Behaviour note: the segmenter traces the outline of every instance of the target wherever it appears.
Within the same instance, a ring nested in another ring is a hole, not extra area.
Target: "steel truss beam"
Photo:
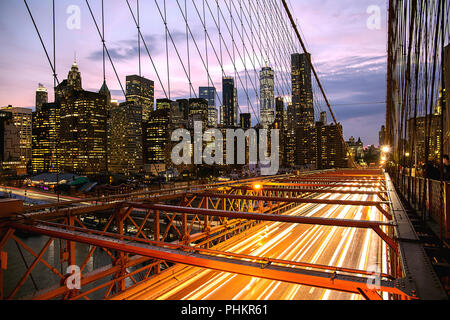
[[[351,178],[347,179],[337,178],[315,178],[308,177],[304,178],[282,179],[277,179],[273,181],[278,181],[283,182],[281,181],[308,182],[328,182],[333,183],[337,182],[346,183],[352,183],[350,182],[359,183],[371,184],[380,183],[384,183],[384,180],[378,179],[357,179]]]
[[[381,279],[375,291],[371,284],[373,279],[359,276],[339,274],[337,271],[333,273],[321,271],[308,270],[297,268],[279,266],[271,263],[261,263],[250,261],[245,261],[197,253],[194,249],[186,251],[160,247],[142,243],[134,243],[127,240],[122,240],[105,236],[96,235],[38,224],[34,226],[21,224],[17,224],[12,227],[22,230],[52,237],[103,247],[114,250],[151,258],[159,260],[165,260],[178,263],[225,272],[236,273],[243,275],[268,279],[345,292],[362,294],[367,298],[381,298],[376,292],[377,290],[397,295],[405,299],[413,297],[404,284],[404,279],[391,280]]]
[[[157,211],[162,211],[174,213],[188,214],[208,216],[223,217],[236,219],[244,219],[260,221],[267,221],[291,223],[329,226],[373,229],[396,253],[398,250],[398,246],[395,240],[388,236],[381,228],[383,226],[393,227],[395,225],[391,222],[368,221],[341,219],[335,219],[314,217],[292,216],[257,213],[251,213],[231,211],[211,210],[212,209],[190,208],[155,204],[135,203],[130,203],[126,205],[135,208],[151,209]]]
[[[304,193],[331,194],[338,194],[367,195],[371,195],[378,196],[383,202],[388,200],[381,195],[387,195],[387,191],[364,191],[354,190],[350,191],[340,190],[313,189],[295,188],[279,188],[267,186],[263,186],[260,191],[265,191],[277,193],[278,192]],[[236,190],[250,191],[254,191],[254,188],[250,186],[239,186],[235,187],[231,187],[231,189]]]
[[[389,202],[383,201],[370,201],[348,200],[322,199],[291,198],[281,197],[271,197],[261,196],[243,195],[225,194],[215,193],[203,193],[196,193],[192,195],[210,198],[235,199],[252,201],[275,202],[291,203],[304,204],[314,204],[337,205],[364,206],[369,206],[376,207],[390,222],[392,219],[392,215],[386,210],[381,206],[385,204],[389,204]]]
[[[355,184],[331,183],[303,183],[281,182],[268,182],[270,183],[265,183],[265,185],[270,186],[282,186],[303,187],[314,187],[335,188],[344,188],[342,187],[349,188],[376,188],[380,190],[384,187],[380,185]]]

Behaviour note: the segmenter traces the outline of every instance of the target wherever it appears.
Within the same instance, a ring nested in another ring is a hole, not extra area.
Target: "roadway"
[[[386,244],[370,229],[363,229],[301,225],[267,222],[256,229],[251,235],[244,237],[237,237],[219,245],[215,249],[229,252],[301,262],[356,269],[389,274]],[[363,299],[361,295],[345,293],[240,275],[181,265],[176,265],[171,275],[152,285],[141,285],[126,292],[116,298],[124,299],[144,300],[148,299],[169,300],[344,300]],[[330,218],[387,221],[377,208],[348,206],[307,204],[296,207],[287,214],[292,215]],[[316,198],[350,200],[373,200],[366,195],[349,195],[323,194]]]
[[[23,199],[27,202],[33,204],[52,204],[58,202],[58,198],[57,194],[48,192],[38,191],[34,189],[28,189],[3,186],[0,186],[0,192],[3,192],[4,196],[10,194],[17,198]],[[65,196],[60,196],[60,202],[69,201],[79,200],[81,199],[73,197]]]

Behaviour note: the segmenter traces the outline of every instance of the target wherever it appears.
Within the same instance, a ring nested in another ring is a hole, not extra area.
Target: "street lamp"
[[[384,153],[388,153],[392,150],[391,149],[389,146],[385,145],[386,146],[382,146],[381,151]]]
[[[256,191],[258,191],[262,189],[262,185],[259,183],[255,183],[257,184],[253,184],[253,189]]]

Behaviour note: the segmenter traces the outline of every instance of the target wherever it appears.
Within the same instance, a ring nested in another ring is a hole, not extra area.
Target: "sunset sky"
[[[345,137],[361,137],[365,145],[378,144],[378,132],[384,123],[386,87],[386,1],[376,0],[290,0],[296,18],[318,71],[320,78],[338,119],[343,124]],[[34,108],[35,91],[39,83],[43,83],[49,90],[49,97],[53,96],[53,79],[51,69],[23,1],[3,0],[0,4],[0,24],[2,49],[0,53],[0,106],[9,105]],[[57,0],[56,4],[57,20],[57,40],[56,65],[59,81],[66,78],[75,56],[82,75],[83,89],[98,91],[102,84],[102,48],[99,36],[84,0]],[[123,86],[126,75],[138,73],[137,41],[136,29],[125,0],[107,0],[105,12],[106,42]],[[141,0],[141,28],[163,84],[168,92],[164,26],[154,0]],[[28,0],[29,4],[52,60],[51,0]],[[175,51],[169,42],[171,99],[189,97],[189,85]],[[185,62],[186,50],[185,25],[176,0],[167,0],[168,26]],[[192,42],[190,44],[191,74],[194,89],[208,85],[206,72]],[[142,75],[155,81],[155,99],[165,97],[147,53],[142,46]],[[190,27],[198,42],[204,45],[203,28],[192,7],[192,0],[187,0],[188,11],[192,20]],[[115,99],[124,100],[123,94],[109,62],[107,62],[107,83]],[[220,96],[221,86],[221,70],[209,47],[209,64],[211,76]],[[80,8],[80,29],[69,29],[66,24],[69,16],[67,9],[74,5]],[[378,6],[381,10],[380,28],[370,29],[366,24],[371,14],[366,11],[372,6]],[[101,22],[100,0],[90,0],[97,21]],[[242,86],[239,90],[240,107],[244,113],[249,109]],[[209,19],[208,27],[214,35],[213,21]],[[203,0],[194,0],[201,8]],[[159,6],[163,6],[164,0],[158,0]],[[130,0],[131,6],[135,5],[136,0]],[[226,67],[232,69],[230,63],[225,63]],[[183,7],[185,0],[178,0]]]

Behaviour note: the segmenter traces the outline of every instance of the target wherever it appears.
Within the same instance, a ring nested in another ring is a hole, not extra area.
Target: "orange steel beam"
[[[323,183],[319,184],[307,183],[294,183],[288,182],[278,183],[279,182],[274,183],[270,182],[265,184],[270,186],[274,185],[279,186],[283,186],[304,187],[323,187],[334,188],[338,187],[355,188],[376,188],[381,189],[382,186],[375,185],[359,184],[351,184],[335,183],[337,184],[331,183]]]
[[[88,273],[83,274],[81,281],[81,286],[83,287],[105,278],[114,275],[122,267],[119,265],[114,266],[110,265],[92,271]],[[54,299],[65,294],[70,291],[66,285],[62,285],[64,286],[57,287],[50,290],[43,290],[42,292],[38,292],[35,296],[32,297],[33,300],[47,300]],[[153,259],[147,257],[139,256],[130,257],[130,261],[124,266],[127,268],[133,267],[139,265]],[[93,288],[94,291],[101,289],[101,285]],[[147,266],[149,267],[153,267],[153,263]],[[115,279],[111,280],[115,282]]]
[[[283,192],[306,193],[318,193],[343,194],[366,195],[378,195],[382,193],[386,194],[388,191],[366,191],[354,190],[350,191],[338,190],[314,189],[291,188],[279,188],[273,187],[263,186],[261,190],[264,191],[279,192]],[[238,186],[236,187],[232,187],[232,189],[243,190],[249,190],[250,192],[254,188],[250,186]]]
[[[371,221],[363,220],[337,219],[315,217],[293,216],[270,214],[251,212],[247,212],[227,211],[197,208],[191,208],[174,206],[157,204],[135,203],[130,203],[126,205],[135,208],[139,208],[156,210],[173,213],[182,213],[196,215],[202,215],[240,219],[280,222],[304,224],[312,224],[330,226],[364,228],[372,228],[382,226],[393,226],[396,225],[392,222]]]
[[[156,240],[155,241],[139,238],[135,236],[125,236],[118,234],[95,230],[87,230],[83,228],[48,222],[38,221],[37,224],[46,227],[53,227],[68,231],[77,231],[83,234],[97,235],[109,237],[121,240],[133,241],[137,243],[141,243],[153,245],[164,248],[181,250],[186,252],[205,253],[211,255],[221,256],[258,261],[264,263],[272,263],[297,266],[311,268],[340,272],[369,275],[373,275],[373,272],[361,270],[339,267],[329,266],[293,261],[248,255],[201,248],[201,244],[198,244],[194,247],[187,245],[168,243]],[[393,279],[392,275],[386,274],[379,274],[383,278]]]
[[[286,203],[309,204],[315,204],[338,205],[365,206],[369,206],[376,207],[390,222],[392,219],[392,215],[380,206],[384,204],[388,204],[388,202],[382,201],[379,202],[375,201],[342,200],[328,199],[311,199],[301,198],[293,197],[295,198],[277,197],[254,196],[246,195],[236,195],[209,193],[196,193],[195,196],[200,196],[212,198],[232,199],[247,200],[253,200],[267,202],[282,202]]]
[[[257,213],[251,213],[231,211],[226,211],[206,209],[196,208],[190,208],[155,204],[135,203],[131,203],[126,205],[129,207],[157,210],[166,212],[187,214],[212,216],[253,220],[260,221],[267,221],[291,223],[329,226],[363,228],[368,228],[374,230],[397,254],[398,250],[398,246],[395,240],[388,236],[381,228],[381,226],[395,226],[394,222],[367,221],[359,220],[337,219],[297,216],[291,216]]]
[[[370,285],[370,278],[319,271],[310,270],[244,261],[189,252],[173,249],[163,248],[141,243],[131,243],[130,241],[90,234],[42,225],[33,226],[20,224],[13,226],[25,231],[92,245],[104,247],[109,249],[167,261],[220,271],[273,280],[352,293],[370,292],[374,290]],[[394,294],[407,298],[414,297],[406,288],[406,283],[403,279],[389,280],[380,279],[377,290]],[[371,298],[372,294],[366,294],[365,298]]]
[[[278,179],[273,181],[289,181],[310,182],[329,182],[333,183],[337,182],[350,183],[348,182],[363,183],[371,184],[374,183],[380,183],[384,182],[384,180],[378,179],[356,179],[352,178],[348,179],[336,178],[312,178],[309,177],[305,178],[300,178],[282,179]]]

